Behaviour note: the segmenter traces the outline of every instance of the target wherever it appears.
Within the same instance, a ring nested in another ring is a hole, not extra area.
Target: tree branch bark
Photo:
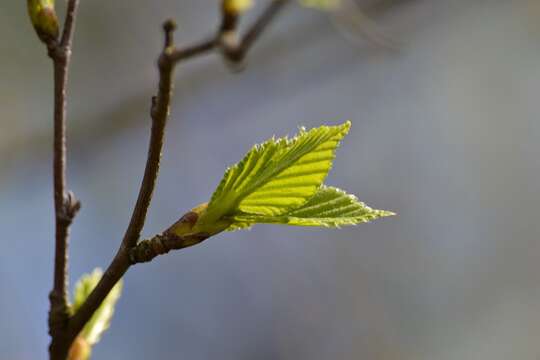
[[[146,215],[149,208],[159,171],[161,156],[163,147],[166,124],[170,113],[170,106],[173,89],[173,83],[174,63],[171,57],[174,25],[169,21],[164,24],[165,36],[165,46],[158,60],[159,78],[158,93],[152,100],[151,112],[152,126],[147,160],[144,173],[137,200],[128,226],[117,254],[97,285],[71,320],[68,328],[69,338],[73,341],[114,286],[124,274],[130,266],[129,255],[130,249],[136,246],[146,219]]]
[[[178,250],[196,245],[209,238],[209,234],[195,234],[187,236],[180,236],[166,232],[152,237],[152,238],[141,241],[129,251],[129,260],[132,265],[139,263],[150,262],[157,256],[166,254],[172,250]]]
[[[62,339],[69,321],[68,298],[68,255],[67,251],[69,239],[69,228],[76,214],[80,208],[80,203],[71,192],[66,190],[66,102],[68,73],[71,54],[71,47],[74,29],[76,12],[78,5],[78,0],[69,0],[68,7],[62,38],[59,43],[57,39],[51,39],[47,44],[49,56],[53,60],[54,74],[54,139],[53,162],[53,172],[55,215],[55,249],[53,289],[50,293],[49,332],[52,338],[50,349],[51,359],[62,359]]]

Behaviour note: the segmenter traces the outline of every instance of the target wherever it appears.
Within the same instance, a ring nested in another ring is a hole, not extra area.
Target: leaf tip
[[[352,122],[350,120],[346,120],[343,124],[339,125],[343,130],[346,135],[349,131],[352,125]]]
[[[391,211],[377,209],[373,209],[367,206],[366,207],[367,210],[368,208],[369,214],[365,219],[366,220],[361,222],[370,222],[377,219],[385,217],[396,216],[397,214]]]

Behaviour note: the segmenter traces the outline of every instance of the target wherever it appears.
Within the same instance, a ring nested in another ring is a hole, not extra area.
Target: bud
[[[200,234],[205,234],[208,236],[212,236],[227,229],[231,225],[232,220],[225,219],[211,220],[206,218],[208,203],[203,203],[192,209],[184,215],[178,221],[164,232],[167,233],[182,237],[190,236]]]
[[[70,348],[67,360],[86,360],[90,359],[91,351],[91,347],[89,343],[82,337],[78,336],[73,343]]]
[[[36,32],[41,41],[47,44],[48,43],[57,39],[59,34],[59,28],[58,21],[54,7],[54,0],[27,0],[28,10],[29,16]]]
[[[239,15],[245,12],[250,9],[253,5],[253,0],[223,0],[222,4],[222,8],[225,14],[232,15]]]

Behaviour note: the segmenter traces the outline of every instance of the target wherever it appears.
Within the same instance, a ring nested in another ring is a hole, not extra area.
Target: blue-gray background
[[[144,233],[149,236],[167,227],[190,207],[207,200],[227,165],[237,161],[252,144],[270,136],[294,133],[299,125],[310,127],[352,119],[353,127],[339,152],[327,183],[345,188],[373,206],[396,211],[400,216],[341,230],[309,229],[258,226],[250,231],[223,234],[197,246],[130,269],[111,329],[94,351],[95,359],[225,359],[508,360],[537,360],[540,355],[539,221],[540,189],[540,6],[537,0],[448,1],[416,0],[373,14],[375,22],[398,50],[389,50],[354,34],[345,35],[338,19],[319,12],[293,7],[280,18],[251,52],[246,71],[232,75],[216,56],[178,66],[174,103],[160,177]],[[106,267],[116,249],[130,214],[143,169],[149,128],[148,103],[156,84],[155,58],[161,43],[160,22],[171,15],[178,21],[177,43],[187,43],[206,35],[218,21],[215,0],[111,1],[83,0],[75,40],[69,103],[69,184],[84,204],[74,224],[71,246],[71,281],[97,266]],[[24,1],[3,1],[0,9],[0,357],[4,359],[45,359],[48,340],[46,331],[47,295],[52,282],[53,222],[51,171],[51,66],[26,19]]]

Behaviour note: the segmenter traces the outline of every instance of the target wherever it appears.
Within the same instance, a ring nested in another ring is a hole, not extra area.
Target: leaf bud
[[[28,10],[29,17],[40,40],[46,44],[56,40],[58,38],[59,32],[58,18],[57,18],[54,6],[54,0],[27,0]]]
[[[243,14],[253,6],[253,0],[223,0],[222,5],[222,9],[225,14],[234,16]]]
[[[208,221],[206,214],[208,206],[208,203],[202,203],[185,214],[175,223],[164,232],[167,233],[183,237],[201,234],[206,234],[207,236],[212,236],[227,229],[231,224],[232,221],[228,219],[215,219]]]

